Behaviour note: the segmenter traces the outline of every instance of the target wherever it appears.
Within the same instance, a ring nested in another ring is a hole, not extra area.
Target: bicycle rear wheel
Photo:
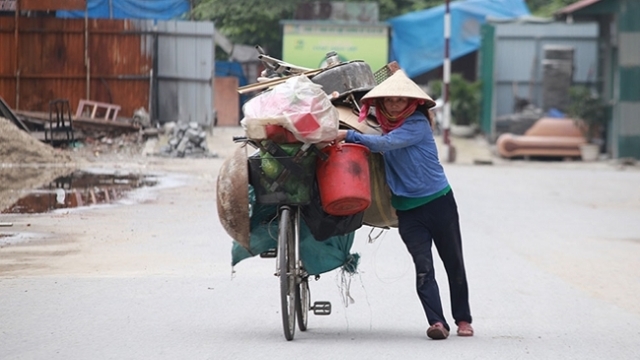
[[[279,224],[278,247],[278,255],[281,298],[281,307],[284,335],[287,340],[292,340],[295,333],[296,309],[298,287],[296,284],[295,259],[295,240],[293,218],[291,208],[285,207],[281,211]]]

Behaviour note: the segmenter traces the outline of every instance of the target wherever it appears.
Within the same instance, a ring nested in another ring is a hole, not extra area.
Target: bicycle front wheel
[[[302,331],[306,331],[307,329],[308,317],[310,309],[310,294],[308,281],[308,277],[304,277],[298,286],[296,296],[296,308],[298,324],[298,328]]]
[[[284,207],[280,214],[278,242],[278,255],[281,298],[281,306],[284,335],[287,340],[292,340],[295,333],[296,309],[296,295],[297,291],[295,267],[295,244],[294,225],[292,219],[293,217],[291,209]]]

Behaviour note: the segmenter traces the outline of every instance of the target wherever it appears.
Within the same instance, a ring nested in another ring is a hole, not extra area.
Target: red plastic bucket
[[[322,152],[328,155],[328,160],[318,159],[316,171],[322,207],[327,214],[339,216],[353,215],[366,209],[371,203],[370,178],[368,156],[370,151],[364,145],[341,143],[325,147]]]

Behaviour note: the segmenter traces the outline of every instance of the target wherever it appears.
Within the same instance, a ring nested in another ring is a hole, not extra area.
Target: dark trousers
[[[398,210],[399,232],[411,255],[415,264],[417,293],[425,311],[428,322],[432,325],[437,322],[443,323],[446,328],[450,329],[443,313],[439,289],[435,277],[432,252],[432,240],[447,272],[451,299],[452,314],[456,324],[461,321],[472,322],[468,297],[468,288],[463,258],[461,236],[457,206],[452,190],[445,195],[414,209],[403,211]]]

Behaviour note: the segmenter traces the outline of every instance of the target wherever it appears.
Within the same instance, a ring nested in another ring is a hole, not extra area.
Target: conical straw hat
[[[397,70],[394,74],[376,86],[366,94],[363,96],[362,100],[384,97],[394,96],[395,97],[405,97],[425,100],[425,104],[428,109],[436,105],[431,97],[427,94],[401,70]]]

